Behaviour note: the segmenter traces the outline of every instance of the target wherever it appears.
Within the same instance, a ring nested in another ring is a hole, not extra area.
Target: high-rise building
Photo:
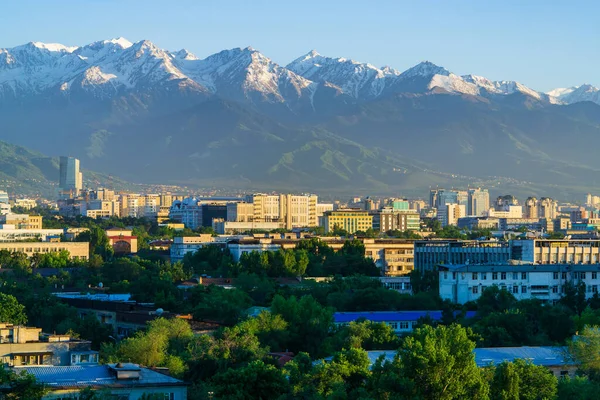
[[[468,189],[468,201],[467,214],[470,216],[480,216],[484,215],[489,208],[489,193],[487,189],[475,188],[477,189]]]
[[[458,219],[466,216],[466,209],[465,205],[453,203],[446,203],[443,207],[439,207],[437,211],[437,218],[440,222],[443,227],[450,225],[457,225]]]
[[[538,218],[538,201],[536,197],[528,197],[525,202],[523,217],[532,219],[534,218]]]
[[[543,218],[554,219],[556,216],[557,202],[550,198],[544,197],[539,200],[538,207],[538,214],[539,218]]]
[[[82,178],[82,174],[80,171],[80,161],[74,157],[60,156],[60,178],[59,185],[62,190],[71,192],[77,197],[83,188]]]
[[[0,190],[0,203],[9,204],[9,197],[7,192],[5,191]]]

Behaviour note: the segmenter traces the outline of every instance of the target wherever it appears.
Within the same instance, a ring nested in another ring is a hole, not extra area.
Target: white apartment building
[[[458,219],[466,216],[466,206],[463,204],[451,203],[447,203],[440,206],[437,211],[437,218],[440,222],[443,227],[450,225],[457,225]]]
[[[564,292],[566,283],[576,284],[583,282],[586,287],[586,298],[592,297],[598,290],[600,283],[600,264],[542,264],[514,265],[503,264],[489,265],[464,265],[439,265],[439,294],[442,299],[461,304],[477,300],[485,289],[494,285],[506,290],[513,294],[518,300],[535,299],[553,303],[559,300]]]

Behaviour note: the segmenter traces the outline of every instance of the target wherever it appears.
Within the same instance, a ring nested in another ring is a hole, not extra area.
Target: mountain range
[[[283,67],[251,47],[225,50],[201,60],[187,50],[171,51],[161,49],[148,40],[132,43],[120,37],[79,47],[34,42],[8,49],[0,49],[0,139],[52,155],[75,155],[91,169],[135,181],[227,186],[269,190],[278,189],[352,191],[392,193],[420,190],[434,185],[451,186],[482,183],[536,191],[578,193],[600,188],[600,161],[596,161],[594,144],[600,134],[600,89],[587,85],[542,93],[515,81],[493,81],[477,75],[459,76],[426,60],[403,72],[343,58],[331,58],[312,51]]]

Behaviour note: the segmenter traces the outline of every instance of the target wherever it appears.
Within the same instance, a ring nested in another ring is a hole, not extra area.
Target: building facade
[[[71,259],[78,260],[89,260],[89,243],[85,242],[0,242],[0,250],[5,250],[11,252],[20,252],[25,253],[29,258],[35,254],[56,253],[63,251],[68,251]]]
[[[516,265],[500,264],[478,265],[442,265],[438,266],[439,276],[439,293],[441,298],[459,304],[477,300],[485,289],[491,286],[496,286],[513,294],[517,300],[538,299],[544,302],[556,303],[565,292],[567,284],[585,284],[586,292],[586,298],[590,298],[597,293],[600,282],[598,265],[590,264],[538,264]]]
[[[60,176],[59,187],[64,191],[73,193],[74,196],[78,196],[81,192],[83,188],[83,181],[82,174],[80,170],[80,161],[73,157],[60,156]]]
[[[366,211],[358,209],[337,209],[339,210],[325,212],[323,219],[323,226],[327,234],[334,231],[336,227],[344,230],[351,234],[361,231],[365,232],[373,227],[373,216]]]

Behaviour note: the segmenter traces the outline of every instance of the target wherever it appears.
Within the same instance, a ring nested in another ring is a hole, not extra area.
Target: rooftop
[[[354,312],[334,312],[334,323],[348,323],[363,318],[373,322],[407,321],[416,321],[422,318],[429,317],[434,320],[442,320],[442,311],[437,310],[433,311],[423,310],[425,311],[376,311]],[[467,311],[465,317],[470,318],[475,316],[476,312],[472,311]]]
[[[108,365],[74,366],[45,366],[27,367],[19,368],[35,376],[37,381],[45,384],[52,389],[70,388],[79,387],[84,388],[90,386],[95,388],[110,387],[160,386],[177,386],[186,385],[182,381],[152,370],[132,364],[122,364],[120,368],[116,368],[116,364],[110,364]],[[134,371],[139,369],[139,379],[117,379],[115,372],[121,370]]]

